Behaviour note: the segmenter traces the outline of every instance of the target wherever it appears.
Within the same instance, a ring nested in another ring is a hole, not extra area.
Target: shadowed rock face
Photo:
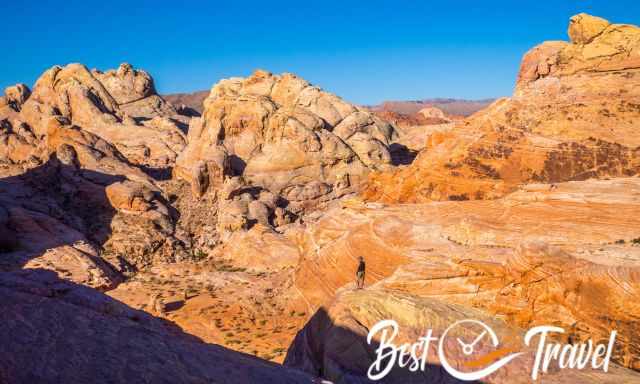
[[[365,197],[372,200],[410,202],[434,200],[495,198],[513,190],[520,183],[533,181],[554,182],[585,179],[591,177],[636,175],[640,169],[639,151],[640,141],[636,132],[637,122],[640,117],[640,76],[640,29],[636,26],[611,24],[601,19],[582,14],[572,18],[569,30],[571,42],[546,42],[532,49],[524,56],[512,98],[499,100],[449,130],[435,132],[428,137],[426,147],[408,169],[372,175]]]
[[[174,236],[176,214],[168,205],[156,181],[146,173],[145,164],[167,165],[173,152],[162,141],[173,128],[181,141],[182,133],[173,125],[158,130],[140,126],[131,119],[129,123],[121,121],[120,98],[129,91],[135,97],[147,98],[155,95],[150,78],[123,65],[116,75],[110,72],[104,74],[121,80],[105,80],[118,99],[114,98],[103,84],[82,65],[72,64],[64,68],[55,67],[47,71],[38,81],[32,94],[24,85],[7,88],[5,99],[11,101],[6,108],[0,110],[0,186],[0,205],[5,213],[1,230],[6,237],[2,261],[4,271],[23,267],[42,267],[54,270],[70,280],[101,289],[111,288],[122,279],[119,273],[146,267],[154,262],[174,261],[181,256],[181,244]],[[137,158],[123,155],[119,149],[130,150],[130,140],[139,140],[135,147],[150,155]],[[117,82],[125,83],[129,76],[144,78],[128,87]],[[157,114],[149,124],[169,122]],[[148,145],[162,147],[159,152],[150,151]]]
[[[113,287],[121,279],[117,271],[123,272],[128,268],[143,268],[154,262],[173,261],[180,252],[180,246],[173,236],[175,219],[155,182],[139,169],[129,165],[114,147],[96,136],[76,128],[62,126],[56,123],[51,125],[42,149],[47,161],[25,171],[19,165],[5,166],[0,171],[0,206],[6,214],[3,222],[4,234],[13,241],[2,254],[3,270],[23,267],[43,267],[55,270],[71,281],[102,289]]]
[[[0,316],[3,326],[0,332],[0,381],[7,383],[28,383],[78,382],[107,383],[119,382],[188,383],[313,383],[312,378],[306,374],[217,346],[203,343],[196,337],[186,334],[169,322],[131,308],[91,289],[60,280],[50,271],[28,269],[11,273],[0,273],[0,293],[2,297]]]

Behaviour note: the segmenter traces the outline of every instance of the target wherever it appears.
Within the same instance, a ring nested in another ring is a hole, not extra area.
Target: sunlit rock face
[[[428,327],[440,332],[451,322],[468,316],[484,319],[503,334],[517,339],[530,326],[552,324],[566,328],[565,340],[605,339],[613,328],[619,331],[610,374],[590,372],[546,375],[545,382],[637,382],[639,349],[640,221],[639,139],[634,129],[640,119],[639,28],[614,24],[586,15],[577,15],[569,26],[570,42],[546,42],[525,54],[512,98],[500,100],[461,122],[434,109],[421,110],[422,118],[403,122],[412,127],[401,132],[406,153],[397,157],[398,132],[384,120],[290,74],[274,75],[263,71],[218,82],[203,103],[202,116],[187,120],[156,94],[150,75],[127,64],[106,73],[75,64],[48,69],[31,90],[21,83],[6,89],[0,102],[0,287],[9,299],[4,315],[24,317],[33,328],[61,327],[65,323],[81,324],[68,332],[75,347],[94,350],[97,344],[88,335],[113,342],[100,350],[122,375],[121,366],[151,348],[180,361],[167,363],[177,382],[238,378],[237,382],[306,382],[310,376],[218,348],[172,338],[165,323],[140,311],[166,318],[204,340],[291,366],[337,382],[363,382],[373,349],[362,338],[379,319],[395,318],[411,338]],[[434,358],[426,376],[408,376],[405,370],[395,371],[389,381],[450,380]],[[0,365],[0,379],[17,377],[36,360],[20,355],[9,365]],[[529,374],[527,361],[509,367],[486,381],[507,383]],[[47,366],[41,377],[73,377],[72,366],[59,362]],[[365,290],[353,291],[358,256],[367,260]],[[117,354],[123,347],[111,335],[125,332],[138,340],[133,352]],[[37,333],[38,343],[59,346],[59,335]],[[23,335],[14,321],[0,337]],[[114,302],[87,287],[103,291],[138,311]],[[428,128],[413,126],[413,122],[429,122]]]
[[[583,14],[572,17],[569,28],[570,42],[546,42],[532,49],[524,56],[513,96],[501,99],[448,130],[431,134],[427,139],[426,147],[409,168],[372,176],[365,196],[371,200],[396,201],[458,200],[495,198],[513,190],[520,183],[533,181],[552,182],[579,180],[595,177],[636,175],[640,169],[640,138],[636,133],[640,112],[640,29],[631,25],[611,24],[602,19]]]
[[[18,126],[22,123],[28,125],[36,137],[46,136],[47,122],[51,117],[63,117],[73,124],[110,142],[132,163],[158,168],[171,166],[178,154],[185,147],[185,136],[171,116],[175,115],[175,110],[155,93],[151,77],[143,71],[134,70],[129,64],[124,64],[116,71],[101,72],[95,70],[90,72],[83,64],[70,64],[63,67],[55,66],[48,70],[38,79],[30,96],[21,106],[20,114],[12,117],[12,124]]]
[[[110,289],[123,279],[120,272],[145,267],[153,263],[172,261],[181,256],[181,244],[174,236],[175,218],[156,180],[147,173],[148,169],[163,169],[172,165],[185,143],[185,137],[171,117],[174,110],[155,93],[151,76],[124,63],[117,71],[90,71],[81,64],[70,64],[64,67],[56,66],[46,71],[37,81],[32,92],[23,83],[7,88],[0,104],[0,207],[5,213],[2,226],[3,241],[3,269],[47,267],[72,281],[101,289]],[[162,106],[145,117],[131,109],[132,103],[148,100],[153,99]]]
[[[395,136],[393,128],[387,123],[373,115],[356,107],[292,74],[275,75],[262,71],[258,71],[248,78],[234,78],[221,81],[213,87],[209,96],[204,102],[202,118],[192,120],[188,138],[189,144],[178,160],[175,171],[178,176],[195,184],[202,173],[197,168],[206,168],[209,163],[219,164],[221,151],[228,155],[232,172],[243,177],[250,184],[263,187],[293,202],[308,200],[339,194],[338,189],[359,183],[370,170],[387,169],[391,161],[388,145]]]

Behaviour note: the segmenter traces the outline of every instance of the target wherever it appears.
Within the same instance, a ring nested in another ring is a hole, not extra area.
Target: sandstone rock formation
[[[495,198],[513,190],[519,184],[533,181],[554,182],[585,179],[595,177],[636,175],[640,169],[639,156],[640,139],[634,133],[640,115],[638,86],[640,69],[638,54],[640,43],[640,29],[636,26],[612,24],[587,15],[572,17],[569,33],[572,42],[546,42],[532,49],[523,58],[513,98],[498,100],[486,109],[475,114],[451,130],[434,133],[428,138],[426,147],[409,169],[372,177],[366,197],[386,201],[414,201]]]
[[[135,118],[152,118],[156,116],[171,116],[177,114],[172,104],[167,102],[157,94],[154,85],[153,80],[147,72],[134,69],[128,62],[120,65],[117,70],[110,70],[103,72],[94,69],[92,73],[103,85],[109,94],[113,97],[122,113]]]
[[[5,232],[12,240],[12,245],[2,256],[7,268],[43,266],[58,271],[73,281],[100,288],[110,288],[119,280],[117,272],[123,263],[140,269],[154,260],[174,261],[180,246],[173,237],[174,220],[155,182],[140,170],[128,164],[113,146],[96,136],[84,131],[60,125],[54,120],[50,125],[47,137],[43,145],[48,156],[45,162],[21,174],[22,167],[7,167],[0,172],[3,192],[0,198],[0,205],[7,214],[5,220]]]
[[[361,255],[367,260],[367,289],[386,295],[402,292],[422,298],[432,298],[448,304],[458,304],[500,317],[512,325],[526,329],[535,325],[554,324],[564,327],[572,340],[605,339],[613,329],[619,332],[614,358],[617,363],[637,370],[640,350],[637,317],[640,311],[635,299],[640,291],[640,249],[635,244],[637,238],[640,178],[624,178],[609,180],[559,183],[554,186],[546,184],[532,184],[501,199],[490,201],[457,201],[426,204],[389,206],[359,202],[347,203],[326,213],[314,226],[306,229],[301,245],[303,256],[296,274],[296,285],[313,311],[331,300],[336,291],[352,289],[357,257]],[[381,313],[381,308],[359,305],[358,317]],[[325,351],[330,348],[342,349],[339,345],[324,345]],[[392,318],[405,318],[399,310]]]
[[[418,114],[423,116],[428,121],[432,121],[442,123],[446,123],[451,121],[445,114],[442,110],[436,107],[427,107],[420,110]]]
[[[181,116],[156,93],[150,75],[125,64],[105,73],[76,64],[46,70],[31,91],[23,84],[7,88],[0,102],[0,289],[2,293],[0,351],[13,359],[0,361],[0,381],[128,381],[227,382],[307,382],[316,375],[337,382],[363,382],[373,351],[362,337],[379,319],[395,318],[408,330],[407,341],[429,327],[439,332],[453,320],[471,316],[485,320],[508,339],[520,338],[525,328],[549,323],[567,328],[566,341],[603,340],[613,328],[619,333],[609,374],[591,371],[547,374],[545,382],[637,382],[639,369],[640,221],[640,141],[634,129],[640,119],[639,28],[614,24],[586,15],[577,15],[569,27],[570,42],[547,42],[533,49],[524,57],[513,97],[500,100],[463,121],[440,121],[448,116],[431,109],[394,127],[370,111],[352,105],[291,74],[274,75],[260,70],[249,77],[221,80],[203,102],[202,117]],[[432,355],[427,373],[414,376],[399,368],[387,382],[452,381]],[[198,338],[272,361],[285,363],[304,370],[305,374],[197,341],[143,310],[170,321]],[[530,374],[528,359],[489,377],[487,382],[510,382]],[[366,290],[352,291],[357,256],[364,256],[367,264]],[[73,358],[35,367],[33,362],[50,355],[68,356]],[[157,351],[157,361],[149,362],[148,350]],[[455,363],[465,365],[469,361],[457,353]],[[122,304],[94,291],[102,290]],[[151,369],[142,373],[138,361]]]
[[[114,144],[131,162],[152,167],[166,167],[171,165],[185,144],[185,136],[174,121],[169,118],[175,111],[155,93],[151,79],[146,73],[134,71],[128,64],[123,64],[117,72],[102,73],[97,71],[91,72],[82,64],[70,64],[64,67],[55,66],[45,72],[37,81],[31,95],[22,105],[20,114],[13,119],[12,125],[27,124],[37,137],[45,137],[48,121],[51,117],[60,116],[68,119],[70,123],[78,126]]]
[[[292,202],[317,199],[332,195],[339,196],[336,187],[342,177],[348,177],[351,183],[357,184],[371,169],[385,169],[392,161],[387,147],[395,134],[391,126],[367,112],[361,110],[291,74],[276,76],[259,70],[247,79],[235,78],[224,80],[214,86],[204,104],[202,119],[192,118],[188,136],[188,146],[177,160],[175,174],[196,186],[194,190],[203,192],[202,184],[220,188],[220,180],[200,182],[207,168],[221,168],[221,152],[228,155],[231,174],[241,175],[248,184],[262,187]]]

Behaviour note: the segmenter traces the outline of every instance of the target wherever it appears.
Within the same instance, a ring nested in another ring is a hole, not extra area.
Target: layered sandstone
[[[572,18],[569,30],[571,42],[546,42],[532,49],[524,56],[513,97],[496,101],[486,109],[475,114],[449,131],[434,133],[427,138],[426,147],[409,168],[372,176],[366,198],[385,201],[414,201],[495,198],[513,190],[517,185],[531,181],[552,182],[587,179],[595,177],[636,175],[640,169],[640,140],[635,132],[640,113],[640,96],[638,84],[640,77],[640,29],[636,26],[611,24],[601,19],[582,14]]]
[[[447,364],[462,372],[473,372],[479,369],[476,364],[478,356],[488,355],[496,350],[487,337],[478,341],[474,346],[474,354],[466,356],[457,339],[470,341],[477,338],[482,328],[465,320],[472,319],[480,321],[499,335],[499,347],[508,352],[523,351],[527,354],[518,356],[496,372],[482,379],[482,383],[528,383],[532,381],[530,371],[535,362],[534,349],[523,344],[524,331],[505,322],[476,309],[451,303],[441,299],[379,289],[341,292],[329,306],[318,311],[298,334],[287,354],[285,365],[299,368],[309,373],[323,377],[337,384],[373,382],[366,377],[371,367],[377,361],[380,333],[378,333],[371,344],[367,342],[368,332],[381,320],[394,319],[398,325],[398,334],[392,341],[397,346],[406,343],[412,344],[417,342],[419,337],[425,337],[427,330],[432,330],[431,336],[435,338],[426,350],[424,367],[413,372],[406,367],[400,367],[398,355],[392,370],[376,382],[389,383],[459,383],[463,382],[446,371],[438,354],[439,343],[441,338]],[[606,373],[588,368],[584,370],[560,370],[557,364],[551,364],[549,371],[537,379],[546,383],[630,383],[638,380],[640,374],[614,365]],[[457,322],[461,323],[444,334],[446,329]],[[422,356],[423,348],[416,350],[417,356]],[[382,371],[386,366],[387,360],[380,365]],[[371,374],[381,373],[375,370]]]
[[[501,199],[490,201],[458,201],[411,205],[385,205],[352,201],[329,211],[313,226],[308,227],[299,241],[303,255],[294,281],[311,311],[328,312],[323,327],[345,328],[356,332],[362,340],[362,324],[367,327],[387,317],[404,321],[421,321],[415,328],[439,327],[447,322],[439,318],[446,314],[423,318],[411,311],[417,311],[427,316],[442,305],[459,305],[463,307],[447,310],[466,316],[465,311],[479,310],[484,314],[504,319],[508,325],[524,329],[539,325],[555,324],[566,329],[565,340],[607,339],[612,329],[619,331],[613,358],[618,364],[637,370],[640,351],[637,317],[640,313],[636,298],[640,292],[640,250],[637,246],[640,208],[640,178],[628,178],[598,181],[570,182],[554,185],[532,184]],[[335,330],[334,337],[317,337],[306,330],[294,345],[291,359],[293,366],[318,369],[334,378],[356,366],[361,373],[363,366],[357,356],[364,356],[364,350],[356,348],[345,350],[340,331]],[[351,292],[358,256],[364,256],[367,264],[366,291],[361,293]],[[330,304],[335,293],[343,291],[337,310]],[[392,299],[400,294],[414,297]],[[398,299],[406,309],[392,303]],[[371,295],[377,298],[369,305]],[[352,315],[357,321],[347,320]]]
[[[438,110],[424,110],[421,119],[439,119],[435,125],[397,127],[291,74],[273,75],[260,70],[249,77],[219,81],[204,102],[202,116],[191,119],[187,136],[181,131],[183,119],[155,93],[151,76],[126,64],[105,73],[76,64],[48,69],[31,91],[23,84],[8,88],[0,101],[0,288],[6,292],[4,346],[20,353],[0,368],[0,381],[62,378],[71,382],[97,372],[89,381],[139,381],[141,373],[129,363],[137,358],[153,368],[147,379],[171,377],[175,381],[304,382],[309,376],[192,340],[143,310],[172,322],[200,339],[281,363],[290,344],[286,364],[337,382],[362,382],[374,351],[362,341],[367,329],[383,318],[395,318],[408,331],[407,340],[430,327],[440,332],[451,322],[468,316],[485,320],[508,339],[521,337],[524,328],[549,323],[567,328],[566,340],[605,339],[613,328],[619,331],[611,373],[584,372],[546,375],[549,382],[634,382],[638,375],[617,365],[639,370],[640,233],[640,179],[636,177],[640,142],[633,128],[640,116],[637,76],[638,27],[611,24],[585,14],[573,17],[569,31],[571,42],[550,42],[535,48],[524,57],[513,98],[502,99],[463,122],[443,122]],[[61,337],[46,330],[64,328],[73,356],[98,357],[94,338],[105,345],[99,351],[105,365],[86,364],[79,372],[62,360],[31,369],[33,362],[59,346]],[[426,375],[409,376],[406,370],[393,371],[391,383],[430,379],[450,380],[432,355]],[[530,359],[491,376],[488,382],[513,382],[513,377],[529,377]],[[357,256],[364,256],[367,264],[366,290],[352,291]],[[34,343],[15,344],[27,334],[11,320],[18,316],[38,331]],[[59,278],[104,291],[138,311]],[[363,199],[353,197],[373,170]],[[148,350],[157,350],[161,364],[147,363]],[[469,363],[458,354],[456,364]]]

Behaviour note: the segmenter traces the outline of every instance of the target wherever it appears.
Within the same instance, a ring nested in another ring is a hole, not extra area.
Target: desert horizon
[[[0,99],[0,368],[0,383],[463,383],[640,383],[640,27],[590,12],[571,12],[581,4],[562,4],[542,18],[534,5],[513,36],[492,23],[463,24],[418,44],[419,38],[450,22],[436,17],[433,27],[420,24],[414,8],[382,2],[378,10],[344,3],[344,15],[318,13],[318,21],[335,20],[336,31],[304,29],[267,52],[264,45],[303,21],[280,22],[302,11],[292,6],[278,10],[244,9],[246,20],[222,20],[204,36],[185,43],[180,37],[204,27],[182,21],[180,9],[134,5],[117,23],[147,14],[146,25],[161,24],[167,40],[140,45],[147,32],[112,35],[115,21],[81,6],[72,13],[88,17],[77,32],[95,31],[95,46],[80,44],[81,32],[36,54],[8,58],[0,83],[8,85]],[[335,57],[360,53],[362,61],[345,60],[344,66],[316,62],[325,53],[324,38],[335,42]],[[220,68],[211,70],[209,52],[200,45],[209,40],[239,45],[239,53],[220,46]],[[637,6],[614,2],[591,7],[638,20]],[[20,45],[41,46],[52,38],[33,26],[26,26]],[[403,31],[373,32],[363,16],[383,17]],[[7,15],[31,14],[35,21],[49,13],[7,4]],[[264,35],[254,34],[267,15],[281,23]],[[236,12],[235,5],[202,9],[217,15]],[[433,15],[452,15],[457,9],[437,4]],[[138,63],[152,63],[164,85],[159,92],[154,72]],[[33,82],[10,82],[9,77],[28,79],[44,66]],[[135,43],[138,49],[125,59],[121,50]],[[412,58],[416,60],[401,76],[394,73]],[[92,68],[118,58],[117,68]],[[452,63],[473,53],[479,62]],[[221,73],[244,73],[253,68],[247,77],[215,76]],[[422,54],[441,64],[423,67]],[[100,48],[115,38],[123,47]],[[169,75],[181,63],[185,73]],[[353,75],[364,61],[363,76]],[[353,25],[347,15],[362,15]],[[293,48],[308,56],[290,56]],[[342,33],[355,27],[353,38]]]

